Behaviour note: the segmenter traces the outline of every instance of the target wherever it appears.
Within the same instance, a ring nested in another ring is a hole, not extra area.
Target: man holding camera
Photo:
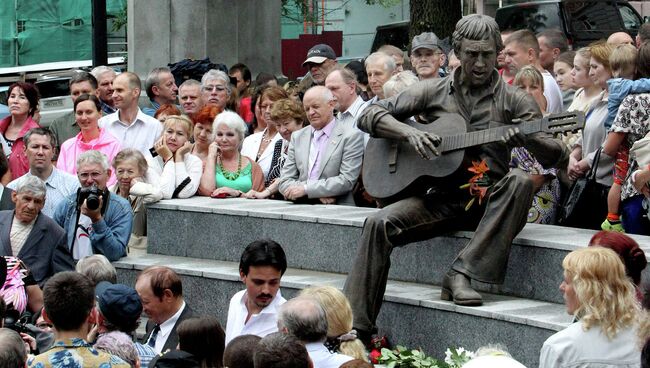
[[[126,255],[126,249],[130,236],[133,218],[130,204],[123,198],[108,191],[106,184],[111,174],[111,170],[106,155],[94,150],[89,150],[78,156],[77,163],[77,176],[80,182],[81,188],[77,193],[68,197],[57,206],[54,217],[56,222],[67,231],[67,244],[75,260],[97,253],[105,256],[111,261],[115,261]]]

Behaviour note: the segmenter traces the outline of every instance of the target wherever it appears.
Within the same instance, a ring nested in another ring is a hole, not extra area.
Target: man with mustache
[[[279,289],[281,278],[287,267],[286,257],[283,249],[279,244],[269,239],[254,241],[246,247],[242,254],[239,267],[241,280],[247,288],[235,294],[230,301],[226,329],[226,345],[237,336],[248,334],[263,337],[278,330],[277,323],[277,315],[279,307],[286,302]]]

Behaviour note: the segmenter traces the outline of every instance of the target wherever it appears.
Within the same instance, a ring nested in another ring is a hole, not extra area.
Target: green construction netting
[[[91,1],[87,0],[0,0],[0,67],[7,67],[59,61],[83,60],[91,59],[92,43]],[[107,13],[109,18],[122,11],[126,4],[126,0],[107,0]]]

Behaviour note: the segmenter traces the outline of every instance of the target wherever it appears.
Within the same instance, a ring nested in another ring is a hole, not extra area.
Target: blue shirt
[[[130,237],[133,220],[133,215],[131,207],[127,200],[111,192],[108,207],[103,215],[101,220],[92,225],[92,231],[89,237],[95,254],[102,254],[108,258],[111,262],[119,260],[121,257],[126,256],[126,248]],[[76,235],[76,222],[77,217],[76,204],[76,193],[61,201],[57,207],[53,218],[67,233],[67,242],[69,249]]]
[[[117,109],[105,103],[104,101],[100,100],[100,102],[101,108],[105,116],[106,115],[111,114],[117,111]],[[59,142],[59,144],[61,143],[63,142]]]
[[[52,172],[45,182],[46,186],[46,197],[44,206],[41,212],[51,218],[53,218],[57,205],[66,198],[71,195],[76,194],[77,190],[80,186],[79,181],[77,177],[53,167]],[[15,190],[26,177],[33,176],[30,171],[26,174],[10,182],[7,187],[13,190]]]
[[[642,78],[635,81],[621,78],[612,78],[607,81],[608,87],[608,114],[605,123],[606,130],[610,128],[617,114],[620,105],[624,98],[629,94],[645,93],[650,92],[650,79]]]
[[[83,368],[88,367],[109,368],[113,367],[126,368],[131,366],[118,357],[95,349],[87,342],[80,338],[69,339],[56,341],[52,347],[47,351],[29,359],[27,363],[30,368]]]
[[[140,359],[141,368],[148,368],[149,364],[154,357],[158,355],[154,349],[151,346],[135,342],[134,345]]]
[[[154,117],[154,116],[156,112],[160,107],[160,104],[153,100],[150,100],[151,107],[143,107],[142,109],[143,113],[152,117]]]

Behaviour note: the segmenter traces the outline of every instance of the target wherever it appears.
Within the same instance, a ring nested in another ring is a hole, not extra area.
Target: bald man
[[[624,32],[615,32],[608,37],[607,42],[609,44],[615,46],[623,44],[629,44],[635,46],[635,42],[631,36],[628,33]]]
[[[308,203],[341,204],[355,205],[351,192],[360,174],[364,148],[362,133],[349,125],[340,123],[334,116],[334,110],[337,103],[331,91],[323,86],[316,86],[308,89],[304,96],[303,103],[310,125],[292,134],[289,150],[280,178],[279,189],[286,199]]]

